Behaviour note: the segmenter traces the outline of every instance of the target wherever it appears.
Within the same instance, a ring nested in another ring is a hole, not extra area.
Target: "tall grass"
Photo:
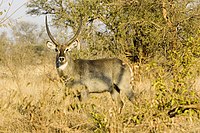
[[[54,54],[48,51],[42,46],[10,46],[10,48],[6,50],[2,50],[1,56],[0,75],[0,132],[54,132],[58,133],[71,132],[110,132],[114,133],[121,132],[196,132],[200,131],[200,126],[199,111],[196,109],[181,109],[175,108],[175,110],[172,108],[162,109],[158,106],[162,100],[166,100],[167,96],[163,96],[168,93],[161,92],[166,90],[154,90],[153,78],[150,76],[152,72],[148,70],[148,65],[141,65],[135,69],[135,86],[136,100],[134,104],[131,104],[122,93],[122,98],[125,102],[125,107],[120,115],[117,113],[115,103],[111,100],[111,96],[107,93],[97,94],[91,94],[89,98],[85,101],[81,102],[72,94],[66,95],[68,88],[63,85],[58,78],[54,64]],[[175,115],[171,118],[168,111],[174,111]],[[160,100],[159,94],[163,94]],[[196,84],[196,88],[198,88],[199,84]],[[198,97],[200,95],[196,94],[194,95]],[[77,93],[75,89],[73,93]],[[177,113],[177,110],[182,112]],[[156,84],[161,83],[157,81]]]

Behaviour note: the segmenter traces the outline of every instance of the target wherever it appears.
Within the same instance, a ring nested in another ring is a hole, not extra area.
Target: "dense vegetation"
[[[0,111],[0,118],[2,118],[0,125],[0,131],[17,132],[25,131],[29,132],[33,131],[40,132],[70,132],[74,131],[81,132],[161,132],[165,131],[170,132],[198,132],[200,124],[200,102],[199,84],[200,28],[200,3],[197,1],[181,0],[139,0],[78,0],[74,1],[68,0],[31,0],[28,5],[28,13],[32,15],[47,15],[52,18],[54,27],[59,30],[68,29],[77,30],[80,14],[84,19],[82,30],[79,39],[83,48],[79,51],[73,51],[74,58],[100,58],[117,57],[130,62],[133,66],[135,77],[135,84],[136,102],[134,105],[127,103],[125,108],[120,115],[115,112],[115,106],[107,93],[98,95],[92,95],[87,102],[81,103],[75,98],[71,96],[66,97],[63,92],[67,90],[60,82],[57,77],[56,71],[53,66],[53,53],[49,52],[45,47],[46,36],[43,34],[44,28],[37,31],[29,32],[37,27],[33,24],[22,23],[12,27],[16,45],[12,45],[14,42],[8,39],[5,33],[1,34],[0,47],[0,51],[1,55],[0,60],[2,69],[0,74],[2,87],[1,88],[2,95]],[[72,33],[67,30],[63,33],[56,30],[55,37],[60,41],[66,41]]]

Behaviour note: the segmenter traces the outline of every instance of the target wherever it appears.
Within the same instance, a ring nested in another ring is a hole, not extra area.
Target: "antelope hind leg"
[[[110,93],[112,97],[113,100],[113,102],[114,100],[117,105],[118,109],[118,113],[121,113],[122,109],[124,105],[124,103],[122,101],[120,96],[120,92],[119,88],[115,85],[114,86],[113,84],[112,89]]]

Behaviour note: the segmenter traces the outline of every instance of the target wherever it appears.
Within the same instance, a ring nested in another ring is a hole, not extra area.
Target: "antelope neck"
[[[66,61],[66,62],[58,67],[58,69],[63,70],[65,70],[68,65],[68,61]]]

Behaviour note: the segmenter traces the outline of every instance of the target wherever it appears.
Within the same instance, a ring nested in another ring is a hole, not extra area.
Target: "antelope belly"
[[[101,92],[108,91],[110,87],[108,84],[101,80],[97,79],[90,79],[89,81],[89,79],[84,82],[84,83],[87,87],[90,93],[91,92],[95,92],[93,93],[97,92],[95,93]]]

